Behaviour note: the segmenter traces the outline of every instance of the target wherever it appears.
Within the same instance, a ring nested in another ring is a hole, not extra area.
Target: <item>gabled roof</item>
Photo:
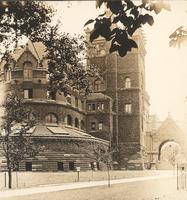
[[[184,132],[182,130],[172,118],[169,114],[168,117],[163,121],[159,127],[155,132],[157,133],[155,134],[163,134],[167,132],[178,134],[182,134],[180,133],[184,134]]]
[[[28,41],[25,46],[25,47],[15,49],[11,54],[11,56],[15,61],[19,61],[18,60],[20,57],[26,50],[31,52],[34,57],[39,61],[41,61],[46,54],[45,49],[46,49],[44,45],[40,42],[36,42],[34,43],[30,40],[28,40]]]

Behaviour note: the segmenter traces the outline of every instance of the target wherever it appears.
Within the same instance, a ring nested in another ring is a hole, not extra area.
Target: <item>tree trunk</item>
[[[9,176],[8,183],[8,188],[11,189],[12,187],[12,172],[10,166],[8,169],[8,178]]]
[[[107,169],[108,181],[108,187],[110,187],[110,169],[107,165]]]

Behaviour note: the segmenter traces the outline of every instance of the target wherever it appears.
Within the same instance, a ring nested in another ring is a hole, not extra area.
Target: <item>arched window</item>
[[[81,120],[81,129],[84,130],[85,126],[84,122],[85,121]]]
[[[78,118],[75,118],[75,127],[78,128],[79,128],[79,122]]]
[[[125,80],[125,88],[131,88],[131,80],[128,76]]]
[[[71,126],[72,126],[73,122],[72,117],[69,115],[67,115],[67,124]]]
[[[48,124],[58,124],[58,119],[56,115],[52,113],[48,113],[50,114],[47,114],[45,118],[45,122]]]
[[[4,79],[6,82],[11,81],[11,70],[10,66],[6,65],[5,64],[4,71]]]
[[[93,88],[94,86],[94,91],[99,91],[100,89],[101,82],[98,78],[98,80],[94,81]]]

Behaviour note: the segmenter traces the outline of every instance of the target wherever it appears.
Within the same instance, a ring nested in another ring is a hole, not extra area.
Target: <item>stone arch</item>
[[[173,168],[176,164],[176,163],[181,162],[182,154],[182,148],[180,144],[176,141],[172,139],[169,139],[164,141],[159,145],[158,160],[158,166],[157,164],[158,169],[169,169]]]
[[[169,142],[174,142],[174,140],[172,139],[169,139],[165,140],[162,142],[161,143],[159,146],[158,151],[158,159],[160,162],[161,151],[163,146]]]
[[[54,113],[48,113],[45,117],[45,122],[48,124],[58,124],[59,122],[58,116]]]

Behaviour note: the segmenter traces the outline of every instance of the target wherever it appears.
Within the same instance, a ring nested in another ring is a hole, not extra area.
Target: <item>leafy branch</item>
[[[96,0],[96,7],[100,8],[104,3],[108,11],[100,15],[95,19],[91,19],[85,23],[85,26],[90,25],[88,24],[94,23],[94,27],[90,34],[90,43],[100,36],[104,37],[107,41],[111,41],[111,45],[109,50],[111,54],[113,52],[118,52],[119,56],[124,56],[133,48],[138,48],[137,44],[132,38],[132,37],[136,30],[142,27],[143,25],[148,24],[152,27],[154,20],[151,14],[153,11],[157,14],[161,12],[163,9],[170,10],[170,8],[168,4],[161,0],[162,1],[142,0],[137,6],[137,2],[130,0],[116,0],[118,1]]]

